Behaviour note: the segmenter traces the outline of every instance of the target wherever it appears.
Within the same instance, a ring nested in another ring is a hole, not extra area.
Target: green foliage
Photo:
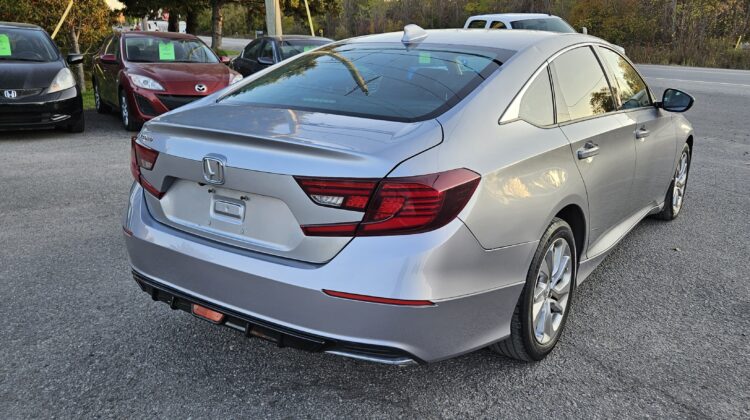
[[[589,33],[625,47],[629,55],[637,61],[745,68],[750,68],[750,52],[731,49],[733,44],[741,34],[750,40],[750,0],[308,0],[317,34],[339,39],[368,34],[401,30],[407,23],[415,23],[426,28],[441,28],[462,27],[467,17],[474,14],[520,12],[552,13],[567,19],[575,28],[588,27]],[[210,1],[220,1],[224,6],[224,36],[252,37],[255,30],[265,30],[265,7],[262,0],[124,0],[130,10],[141,16],[147,11],[162,7],[178,10],[189,8],[202,11],[198,17],[198,32],[208,35],[211,31],[211,13],[209,7]],[[280,0],[283,14],[282,23],[284,33],[309,34],[309,28],[303,0]],[[13,3],[18,0],[0,0]]]
[[[234,3],[225,5],[222,9],[223,11],[223,36],[230,37],[244,37],[252,34],[253,30],[248,24],[245,5]],[[199,13],[197,17],[198,33],[208,35],[211,33],[211,8],[206,8]],[[258,29],[262,30],[265,24],[265,20],[263,18]],[[264,10],[259,16],[263,17]]]

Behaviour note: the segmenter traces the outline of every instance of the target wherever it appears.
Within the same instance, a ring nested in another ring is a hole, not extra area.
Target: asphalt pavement
[[[667,86],[685,89],[696,96],[696,105],[688,114],[697,135],[684,212],[674,222],[644,220],[613,252],[578,290],[564,336],[555,351],[542,363],[522,364],[484,350],[433,365],[399,368],[286,349],[221,328],[151,301],[131,279],[120,223],[130,185],[129,138],[114,115],[87,114],[87,131],[79,136],[55,131],[0,133],[0,418],[159,418],[356,417],[459,418],[626,417],[750,418],[750,245],[750,130],[750,72],[641,66],[649,82],[659,94]]]

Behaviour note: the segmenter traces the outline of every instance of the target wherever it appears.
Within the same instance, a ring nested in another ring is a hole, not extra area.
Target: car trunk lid
[[[442,139],[441,126],[434,120],[412,123],[381,121],[348,116],[231,104],[213,104],[187,109],[163,116],[148,124],[140,136],[139,143],[161,152],[152,171],[143,171],[143,178],[165,194],[160,200],[147,193],[149,209],[157,220],[182,230],[223,243],[255,251],[313,263],[323,263],[333,258],[349,241],[350,237],[306,237],[299,226],[306,225],[355,222],[362,219],[362,212],[323,207],[314,203],[296,182],[295,176],[330,178],[383,178],[402,161],[440,143]],[[223,166],[223,183],[214,185],[208,172],[217,172],[218,165]]]

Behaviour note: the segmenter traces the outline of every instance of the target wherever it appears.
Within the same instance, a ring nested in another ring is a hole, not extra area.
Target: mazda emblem
[[[206,182],[212,184],[219,185],[224,183],[224,162],[218,158],[212,157],[203,157],[203,176]]]
[[[15,99],[18,95],[16,90],[5,90],[4,93],[4,97],[10,99]]]
[[[205,84],[196,84],[195,87],[196,92],[203,93],[207,91],[207,88]]]

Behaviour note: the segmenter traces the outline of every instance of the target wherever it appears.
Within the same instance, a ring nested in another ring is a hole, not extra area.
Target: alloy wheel
[[[681,210],[685,193],[688,174],[689,160],[688,151],[683,151],[679,161],[675,176],[673,185],[672,204],[672,210],[675,215]]]
[[[124,93],[124,91],[121,95],[120,102],[121,114],[123,123],[127,128],[129,125],[129,111],[126,97]]]
[[[558,238],[551,244],[547,250],[537,275],[537,281],[534,289],[532,309],[532,325],[536,341],[543,345],[547,344],[555,338],[559,331],[568,305],[572,279],[572,266],[573,260],[568,242],[563,238]]]
[[[95,83],[93,87],[94,89],[94,96],[95,106],[96,110],[101,110],[101,100],[98,85]]]

